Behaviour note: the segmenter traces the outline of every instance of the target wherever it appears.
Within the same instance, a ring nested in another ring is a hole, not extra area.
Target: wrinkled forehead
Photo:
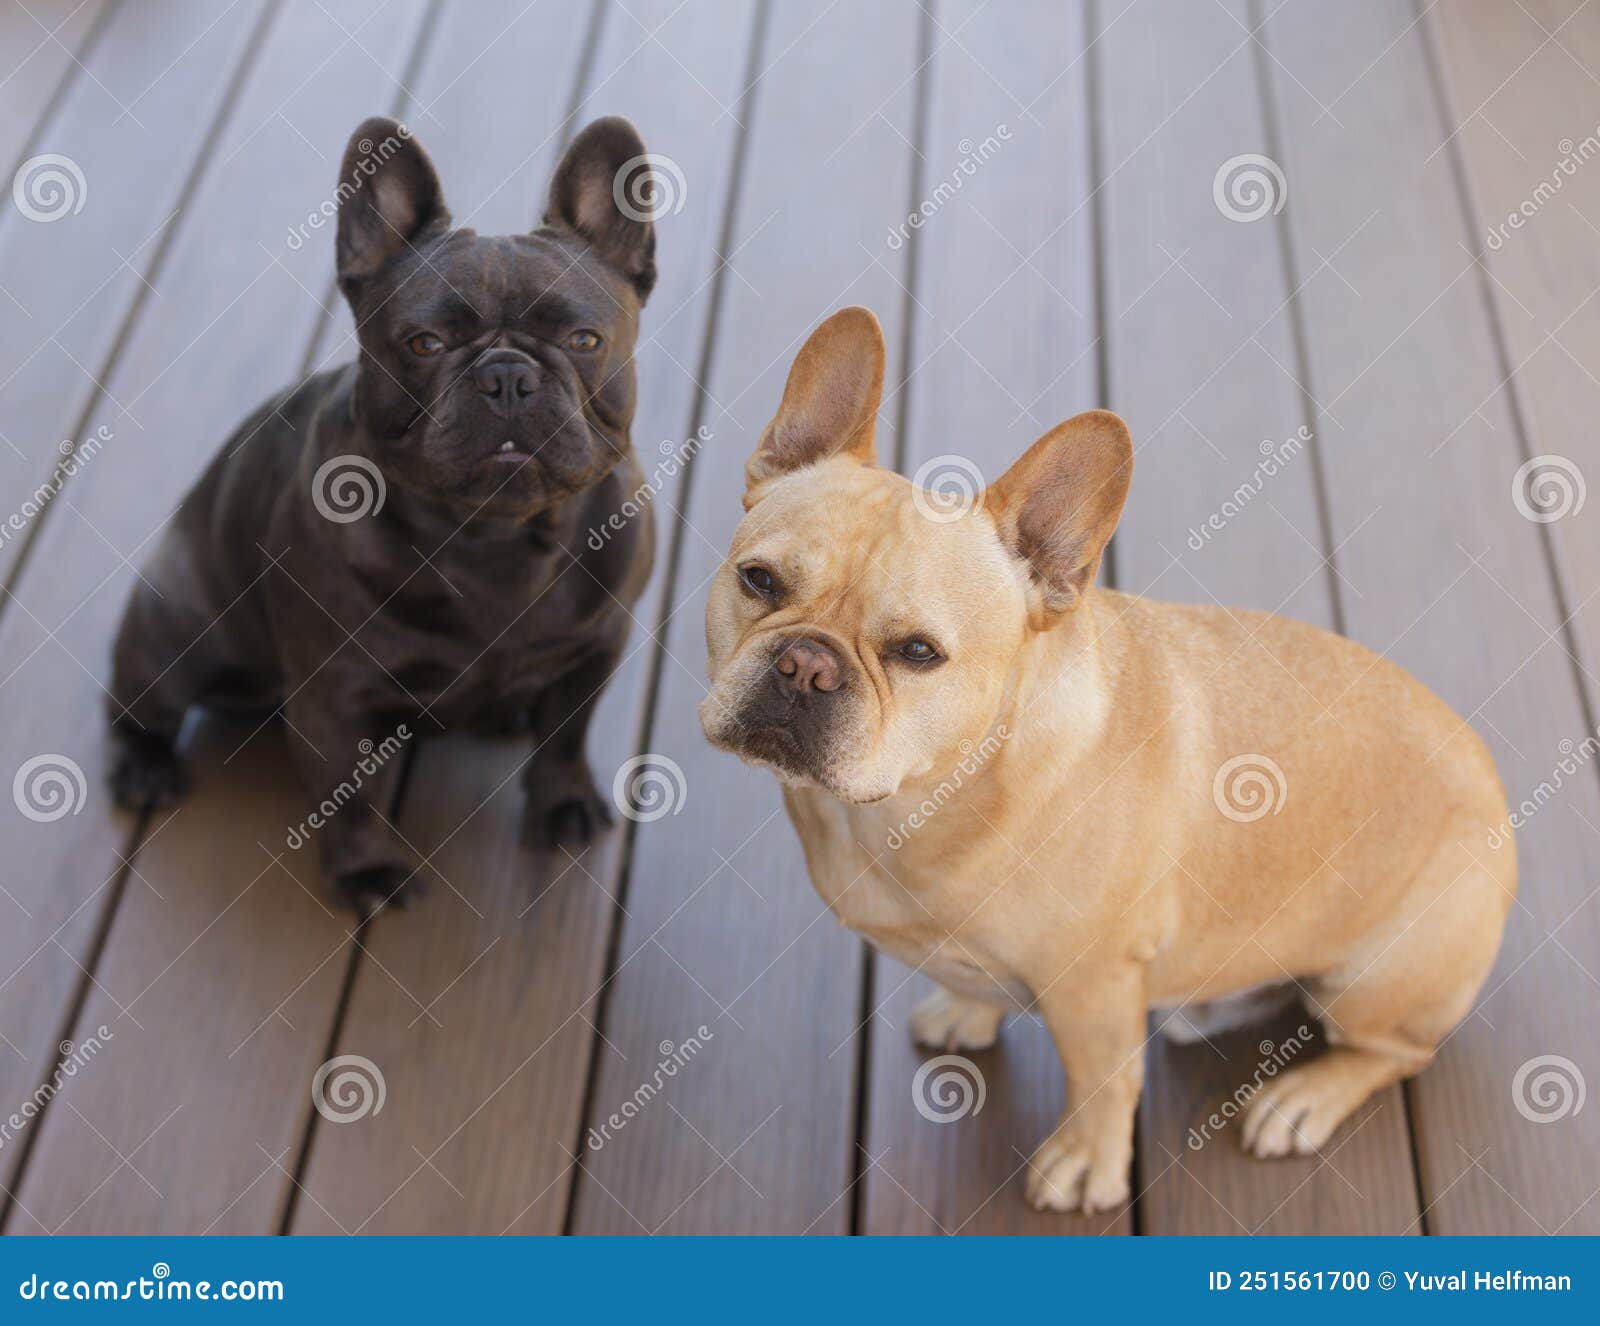
[[[580,245],[562,241],[546,231],[512,236],[481,236],[468,230],[456,231],[400,267],[395,293],[406,316],[436,325],[610,325],[629,318],[638,308],[630,292]]]
[[[787,591],[813,620],[877,634],[922,630],[952,638],[1001,614],[1017,614],[1022,593],[1017,571],[999,543],[992,523],[979,512],[948,519],[900,475],[846,461],[829,461],[778,480],[738,526],[731,554],[736,561],[761,560],[780,573]]]

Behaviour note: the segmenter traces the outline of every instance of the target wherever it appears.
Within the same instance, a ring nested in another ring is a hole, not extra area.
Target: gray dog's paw
[[[179,802],[188,790],[188,778],[182,762],[171,744],[163,738],[146,733],[119,732],[109,775],[111,791],[118,806],[131,811],[159,810]]]
[[[364,920],[389,907],[406,909],[413,899],[421,898],[426,892],[426,885],[416,872],[393,866],[380,866],[357,871],[338,877],[334,886],[339,902],[353,910]]]
[[[597,792],[587,768],[563,775],[547,774],[539,777],[528,792],[523,821],[523,842],[530,847],[552,850],[560,848],[578,851],[600,838],[614,823],[611,804]]]

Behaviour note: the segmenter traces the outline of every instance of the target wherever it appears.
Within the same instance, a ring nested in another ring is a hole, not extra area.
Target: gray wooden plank
[[[114,251],[147,268],[151,250],[136,252],[176,207],[186,160],[196,152],[228,89],[264,7],[245,4],[224,15],[200,41],[174,24],[157,33],[119,10],[42,131],[37,146],[70,153],[101,191],[53,223],[31,221],[14,210],[9,187],[0,214],[0,278],[11,313],[0,319],[0,486],[8,506],[0,522],[0,579],[20,566],[19,551],[39,520],[34,486],[61,457],[57,446],[75,430],[96,389],[94,379],[141,281],[137,268],[123,269]],[[0,931],[0,1035],[8,1049],[0,1058],[0,1097],[21,1103],[50,1071],[103,898],[130,826],[99,808],[63,822],[36,824],[8,811],[1,835],[0,876],[8,922]],[[29,757],[62,752],[90,767],[84,750],[98,740],[98,708],[67,701],[84,676],[46,637],[92,580],[70,599],[14,602],[0,592],[0,614],[14,634],[0,633],[0,712],[5,713],[3,767],[13,773]],[[69,541],[94,540],[69,509],[51,510]],[[116,120],[118,96],[125,102],[146,88],[140,124]],[[0,1183],[10,1187],[23,1146],[12,1142],[0,1154]],[[71,647],[82,658],[98,658],[104,641],[90,634]],[[199,3],[173,7],[176,19],[197,19]],[[20,667],[42,644],[48,650],[24,676]],[[170,66],[172,78],[149,86],[154,73]],[[65,706],[52,714],[48,696]]]
[[[897,391],[906,397],[903,469],[909,474],[957,454],[993,482],[1038,437],[1069,415],[1096,405],[1098,360],[1086,32],[1082,10],[1044,2],[998,7],[963,1],[933,7],[928,120],[920,194],[939,205],[915,233],[915,300],[907,372]],[[911,1044],[909,1012],[934,985],[893,959],[875,957],[868,1106],[862,1162],[861,1230],[871,1234],[1127,1233],[1131,1225],[1126,1210],[1086,1218],[1031,1211],[1021,1195],[1028,1155],[1057,1123],[1066,1101],[1058,1055],[1042,1022],[1020,1011],[1009,1019],[995,1048],[970,1055],[986,1091],[981,1111],[948,1121],[918,1109],[915,1074],[933,1054]],[[892,260],[886,228],[876,238],[879,260]]]
[[[81,59],[112,0],[51,0],[41,4],[13,4],[0,7],[0,161],[8,170],[19,164],[28,144],[53,100],[78,71],[75,63]]]
[[[1448,144],[1455,127],[1441,113],[1412,6],[1368,1],[1345,6],[1336,26],[1315,5],[1289,4],[1265,23],[1268,81],[1296,168],[1285,213],[1300,268],[1318,434],[1326,438],[1330,503],[1351,634],[1409,667],[1463,712],[1489,740],[1514,803],[1549,774],[1588,730],[1537,524],[1518,517],[1511,482],[1522,459],[1478,272]],[[1517,835],[1523,882],[1498,964],[1472,1014],[1410,1088],[1427,1229],[1447,1233],[1593,1232],[1600,1227],[1593,1175],[1578,1159],[1600,1146],[1600,1118],[1591,1110],[1540,1123],[1525,1115],[1514,1096],[1519,1071],[1536,1056],[1559,1055],[1592,1069],[1588,975],[1600,961],[1600,922],[1589,877],[1600,802],[1592,777],[1575,779]]]
[[[285,245],[286,230],[332,193],[341,143],[315,141],[392,101],[426,7],[375,2],[330,13],[311,5],[290,7],[275,22],[175,238],[161,299],[145,305],[91,420],[110,424],[118,438],[80,472],[24,567],[0,631],[0,657],[12,679],[0,690],[7,769],[38,751],[65,752],[82,767],[88,791],[81,814],[36,827],[29,877],[62,890],[85,929],[106,897],[100,882],[116,872],[131,821],[107,806],[101,684],[109,640],[139,559],[192,478],[248,408],[292,378],[323,314],[311,292],[327,271],[327,248]],[[281,735],[201,726],[192,801],[158,825],[140,848],[95,969],[73,1040],[104,1024],[115,1036],[103,1055],[66,1081],[44,1116],[18,1199],[13,1228],[111,1232],[269,1232],[277,1226],[310,1099],[309,1081],[328,1044],[347,947],[347,919],[324,906],[313,865],[282,846],[306,806],[288,778]],[[34,943],[78,976],[72,950],[56,950],[40,915]],[[46,979],[34,963],[18,983]]]
[[[7,311],[0,324],[0,488],[11,496],[0,520],[0,580],[12,576],[40,508],[48,511],[53,491],[69,481],[58,444],[75,436],[130,307],[152,294],[155,262],[202,144],[264,12],[264,0],[249,0],[220,10],[199,0],[175,0],[163,22],[153,24],[137,4],[113,10],[67,93],[32,139],[34,156],[66,157],[68,165],[44,163],[25,172],[23,190],[38,220],[20,212],[10,183],[0,198],[0,299]]]
[[[703,694],[703,593],[741,516],[742,463],[777,403],[792,354],[815,323],[844,303],[866,303],[883,315],[891,347],[898,344],[901,260],[880,258],[884,223],[907,207],[918,13],[913,6],[777,6],[765,34],[726,284],[706,390],[713,441],[694,471],[679,580],[673,587],[664,676],[648,749],[682,771],[673,813],[637,827],[617,972],[612,980],[589,1125],[598,1127],[653,1079],[666,1051],[706,1031],[710,1037],[664,1093],[584,1157],[573,1224],[577,1232],[841,1232],[847,1227],[861,949],[830,920],[811,887],[773,781],[708,748],[694,708]]]
[[[1317,506],[1316,441],[1301,438],[1307,408],[1300,385],[1280,229],[1271,216],[1269,195],[1257,221],[1234,221],[1213,200],[1214,179],[1238,182],[1245,163],[1224,169],[1238,155],[1270,150],[1245,5],[1178,7],[1146,1],[1105,15],[1099,44],[1102,138],[1107,179],[1103,194],[1109,404],[1127,418],[1137,447],[1132,493],[1115,543],[1118,588],[1152,597],[1273,610],[1332,630],[1338,622]],[[1417,1207],[1402,1092],[1393,1087],[1337,1136],[1325,1156],[1260,1162],[1243,1155],[1234,1128],[1215,1134],[1203,1124],[1240,1087],[1257,1080],[1265,1043],[1280,1044],[1307,1019],[1301,1014],[1185,1048],[1152,1034],[1140,1126],[1140,1230],[1155,1234],[1395,1233],[1412,1223]],[[1293,180],[1299,160],[1280,163]]]
[[[341,1052],[366,1054],[389,1071],[389,1104],[383,1114],[348,1128],[317,1127],[294,1228],[304,1232],[557,1233],[563,1228],[595,1034],[596,1001],[615,923],[624,836],[616,831],[581,858],[544,859],[519,848],[522,791],[518,777],[528,745],[447,740],[425,743],[408,785],[400,827],[453,887],[435,890],[420,910],[374,923],[340,1038]],[[627,661],[610,684],[590,731],[589,754],[602,789],[634,750],[643,721],[655,624],[665,596],[666,553],[683,472],[677,463],[696,408],[697,384],[679,362],[694,363],[710,316],[717,241],[739,128],[734,114],[747,63],[755,5],[682,7],[665,0],[608,11],[595,60],[571,128],[600,113],[628,115],[651,150],[671,157],[684,181],[682,210],[658,218],[659,283],[647,307],[636,359],[640,403],[632,434],[647,481],[653,484],[659,550],[653,587],[638,607]],[[453,204],[484,230],[515,229],[538,213],[568,95],[560,75],[573,68],[582,30],[554,32],[551,11],[518,20],[506,50],[484,54],[470,82],[457,76],[478,53],[443,32],[417,86],[422,99],[446,82],[459,92],[437,105],[449,133],[425,131]],[[534,171],[501,189],[500,168],[519,160],[549,128]],[[529,79],[517,33],[537,35],[549,73]],[[505,86],[524,87],[528,100],[515,118],[502,113]],[[407,991],[431,1011],[422,1017]]]
[[[1600,403],[1600,300],[1600,173],[1591,169],[1600,140],[1590,107],[1600,55],[1600,17],[1574,0],[1540,0],[1509,7],[1468,0],[1449,0],[1428,19],[1423,31],[1434,34],[1459,128],[1451,146],[1464,160],[1471,184],[1475,230],[1462,241],[1484,264],[1486,289],[1505,339],[1506,370],[1516,375],[1495,390],[1519,416],[1527,453],[1562,457],[1586,480],[1600,474],[1600,443],[1590,426]],[[1600,704],[1600,601],[1600,534],[1595,521],[1579,511],[1544,526],[1559,564],[1591,712]],[[1546,472],[1560,482],[1561,470],[1540,466],[1534,473]]]

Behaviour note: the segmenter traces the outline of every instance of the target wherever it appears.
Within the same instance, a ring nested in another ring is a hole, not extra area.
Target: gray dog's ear
[[[352,135],[342,161],[339,188],[340,205],[336,245],[337,270],[342,289],[374,274],[410,247],[425,231],[450,224],[436,170],[426,152],[401,123],[386,117],[373,117],[363,122]]]
[[[635,126],[623,117],[606,117],[590,123],[570,144],[553,175],[544,223],[576,232],[606,263],[629,280],[642,301],[647,298],[656,281],[654,215],[663,200],[650,158]]]
[[[1133,461],[1130,433],[1122,418],[1108,411],[1094,410],[1073,417],[1042,436],[983,496],[983,506],[994,519],[1004,543],[1028,565],[1041,592],[1045,613],[1054,614],[1073,608],[1094,581],[1104,549],[1118,523],[1129,488]]]
[[[848,456],[868,466],[875,462],[875,427],[882,394],[886,360],[884,336],[875,315],[866,308],[851,305],[831,315],[811,334],[792,364],[778,411],[763,433],[757,449],[745,466],[749,489],[763,481],[837,455]]]

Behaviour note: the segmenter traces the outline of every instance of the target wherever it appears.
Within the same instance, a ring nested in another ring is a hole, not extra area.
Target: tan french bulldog
[[[1006,1011],[1036,1009],[1050,1030],[1067,1073],[1068,1110],[1028,1163],[1027,1197],[1039,1209],[1102,1211],[1125,1201],[1149,1011],[1183,1009],[1205,1024],[1203,1005],[1293,981],[1326,1028],[1330,1049],[1277,1075],[1248,1105],[1242,1142],[1259,1157],[1316,1151],[1372,1092],[1420,1069],[1469,1008],[1494,959],[1517,881],[1514,847],[1487,834],[1507,813],[1490,754],[1466,724],[1401,668],[1349,641],[1271,614],[1158,603],[1093,587],[1129,487],[1133,447],[1119,417],[1093,410],[1055,427],[964,510],[875,465],[874,433],[886,361],[882,333],[870,311],[847,307],[821,325],[798,354],[777,412],[747,466],[746,514],[712,589],[706,618],[712,688],[700,711],[709,740],[777,773],[816,888],[840,920],[945,987],[918,1007],[911,1027],[919,1043],[948,1050],[992,1045]]]

